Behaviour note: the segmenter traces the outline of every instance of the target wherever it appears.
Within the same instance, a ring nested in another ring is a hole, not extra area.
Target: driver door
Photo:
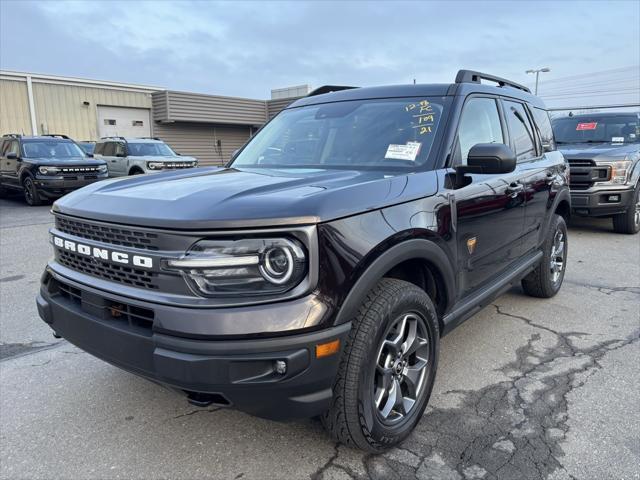
[[[517,167],[515,171],[505,174],[467,174],[471,181],[466,186],[454,190],[457,221],[458,280],[462,297],[472,293],[503,272],[522,255],[522,239],[525,217],[524,187],[520,182],[521,173]],[[453,154],[454,164],[465,164],[469,149],[479,143],[500,143],[509,144],[507,129],[497,99],[492,97],[472,96],[465,103],[460,120]]]

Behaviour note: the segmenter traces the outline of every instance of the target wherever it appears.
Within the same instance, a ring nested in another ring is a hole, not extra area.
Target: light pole
[[[538,81],[540,72],[550,72],[550,68],[546,67],[543,68],[526,70],[528,71],[524,72],[528,74],[532,73],[531,74],[535,73],[536,77],[535,84],[535,90],[534,94],[537,95],[538,91]]]

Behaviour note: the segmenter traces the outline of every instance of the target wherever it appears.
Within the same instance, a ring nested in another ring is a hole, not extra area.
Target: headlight
[[[294,239],[284,238],[249,238],[243,239],[203,240],[194,245],[186,255],[179,259],[166,261],[166,268],[180,271],[191,286],[201,295],[209,297],[259,295],[270,295],[283,293],[297,286],[307,274],[307,261],[305,251],[301,243]]]
[[[163,169],[165,165],[165,163],[164,162],[150,161],[152,162],[147,162],[147,167],[152,170]]]
[[[57,167],[48,167],[44,166],[38,168],[39,173],[45,175],[55,175],[59,173],[60,169]]]
[[[104,173],[108,171],[108,169],[107,165],[100,165],[98,168],[98,172],[100,173]]]
[[[632,162],[629,160],[625,160],[611,163],[611,178],[610,182],[617,184],[622,184],[626,183],[630,166]]]

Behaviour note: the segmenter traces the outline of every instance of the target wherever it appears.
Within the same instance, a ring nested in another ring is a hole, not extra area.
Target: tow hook
[[[203,408],[211,405],[222,406],[226,407],[231,405],[231,403],[226,397],[221,394],[217,393],[203,393],[199,392],[185,391],[189,403],[194,406]]]

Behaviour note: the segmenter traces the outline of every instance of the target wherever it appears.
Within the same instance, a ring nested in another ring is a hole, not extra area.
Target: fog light
[[[282,360],[276,360],[275,363],[275,369],[277,373],[282,375],[286,374],[287,368],[287,366],[286,361]]]
[[[609,195],[608,197],[608,201],[611,202],[619,202],[620,200],[620,195]]]

